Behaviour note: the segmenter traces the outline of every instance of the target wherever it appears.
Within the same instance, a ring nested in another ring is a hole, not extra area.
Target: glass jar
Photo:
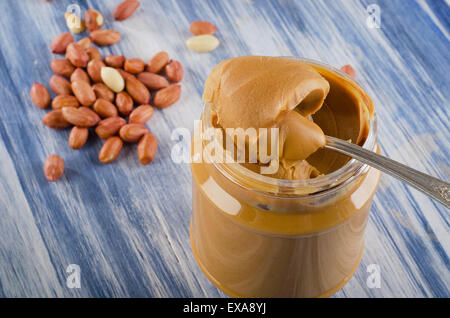
[[[352,159],[334,172],[308,180],[284,180],[268,177],[251,171],[236,163],[221,163],[210,160],[191,164],[193,180],[193,212],[191,222],[191,245],[194,256],[202,271],[213,284],[228,295],[235,297],[327,297],[339,290],[352,276],[358,267],[363,251],[365,229],[373,196],[379,181],[381,172]],[[299,59],[315,67],[323,68],[338,75],[348,81],[363,94],[362,101],[371,102],[364,91],[345,74],[329,66],[311,60]],[[369,122],[369,131],[362,147],[377,152],[377,134],[376,115]],[[210,105],[205,104],[199,129],[203,131],[212,125],[211,120]],[[192,147],[192,158],[199,156]]]

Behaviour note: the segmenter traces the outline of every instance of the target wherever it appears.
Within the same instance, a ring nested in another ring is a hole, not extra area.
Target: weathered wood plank
[[[119,1],[77,1],[82,8],[99,8],[105,15],[107,28],[117,29],[124,35],[118,44],[101,50],[102,54],[112,53],[147,59],[160,50],[165,50],[185,66],[182,99],[174,106],[156,113],[148,126],[161,142],[154,164],[144,167],[139,164],[134,147],[126,147],[116,163],[106,166],[99,164],[97,158],[102,142],[93,137],[81,151],[72,151],[67,144],[68,132],[55,132],[39,123],[44,113],[31,104],[28,93],[33,81],[47,83],[51,73],[49,63],[53,56],[48,48],[53,37],[66,30],[63,13],[71,1],[0,1],[2,16],[0,23],[0,137],[0,296],[50,296],[181,297],[222,296],[200,272],[190,250],[188,226],[191,212],[191,177],[188,165],[176,164],[169,160],[172,146],[171,133],[177,127],[193,128],[193,122],[200,117],[203,82],[212,67],[224,58],[242,55],[293,55],[317,59],[337,67],[349,63],[357,70],[356,78],[374,100],[379,121],[379,139],[383,154],[446,180],[450,180],[449,103],[450,94],[449,39],[449,7],[446,1],[349,1],[240,0],[226,1],[142,1],[141,7],[129,20],[114,23],[111,11]],[[420,193],[387,176],[383,176],[375,199],[367,231],[366,248],[361,265],[354,277],[336,296],[360,297],[412,296],[416,297],[449,296],[449,215],[447,210]],[[190,36],[188,24],[198,18],[213,21],[218,27],[221,44],[217,50],[208,54],[190,52],[183,43]],[[60,182],[48,184],[42,173],[42,162],[52,152],[65,157],[67,170]],[[81,266],[82,289],[66,288],[66,266],[73,263]],[[366,7],[375,2],[381,7],[381,29],[368,29]],[[380,264],[382,284],[380,289],[367,288],[368,264]]]

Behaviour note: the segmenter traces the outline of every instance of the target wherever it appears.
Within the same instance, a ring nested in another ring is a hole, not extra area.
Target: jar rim
[[[325,194],[332,190],[343,186],[367,171],[369,166],[353,158],[351,158],[347,163],[338,169],[328,174],[309,179],[301,180],[297,180],[279,179],[267,176],[254,172],[238,163],[226,163],[210,161],[220,173],[232,181],[245,189],[259,193],[266,196],[273,196],[288,195],[288,197],[297,198],[301,197],[310,198]],[[362,146],[365,149],[376,151],[377,143],[377,116],[375,111],[373,116],[369,121],[369,131],[367,137]],[[284,58],[294,59],[299,61],[318,66],[337,73],[341,76],[355,83],[364,92],[358,82],[342,71],[324,63],[310,59],[289,56]],[[203,102],[202,123],[203,128],[212,127],[211,118],[211,105]],[[245,178],[252,180],[251,184],[244,182]]]

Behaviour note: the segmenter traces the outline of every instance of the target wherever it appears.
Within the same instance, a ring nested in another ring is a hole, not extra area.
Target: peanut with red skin
[[[92,86],[92,87],[95,93],[97,99],[101,98],[113,103],[115,99],[115,93],[110,89],[103,83],[97,83]]]
[[[126,90],[128,93],[133,99],[137,104],[148,104],[150,100],[151,95],[149,91],[145,85],[135,78],[131,78],[126,79],[125,84]]]
[[[50,66],[53,72],[58,75],[66,77],[70,77],[75,70],[76,68],[66,59],[53,59],[50,64]]]
[[[45,109],[49,106],[51,98],[48,90],[43,84],[36,82],[34,82],[32,88],[31,86],[30,93],[31,99],[36,106],[41,109]]]
[[[74,66],[79,67],[86,67],[87,64],[89,60],[89,56],[86,50],[80,45],[78,43],[72,42],[67,46],[66,53],[66,57]]]
[[[69,95],[57,95],[52,101],[52,108],[56,110],[58,109],[62,109],[64,107],[73,107],[77,108],[79,107],[79,103],[75,96]]]
[[[149,72],[143,72],[139,74],[138,73],[137,79],[143,83],[146,87],[152,90],[156,90],[170,86],[169,85],[169,83],[166,78],[160,75]]]
[[[104,99],[101,98],[97,99],[93,106],[94,111],[101,117],[104,118],[110,117],[114,117],[118,116],[118,111],[115,105]]]
[[[71,126],[71,125],[68,121],[64,119],[62,112],[62,110],[53,110],[48,113],[43,117],[42,122],[44,125],[50,128],[59,130],[61,129],[65,129]]]
[[[71,84],[72,83],[76,81],[83,81],[87,83],[88,84],[90,84],[91,81],[89,76],[85,70],[81,68],[77,68],[72,74],[70,77]]]
[[[154,97],[153,102],[155,106],[161,108],[165,108],[174,104],[180,98],[181,94],[181,86],[177,84],[173,84],[168,87],[160,90],[156,93]]]
[[[102,83],[101,70],[105,65],[101,60],[94,59],[96,60],[89,61],[87,65],[87,71],[90,77],[94,83]]]
[[[104,58],[104,60],[105,64],[111,67],[118,68],[122,68],[124,64],[125,60],[125,58],[122,54],[121,56],[115,55],[109,55]]]
[[[148,105],[140,105],[140,106],[134,109],[131,113],[129,117],[129,123],[143,124],[149,120],[150,120],[153,115],[154,111],[152,106]]]
[[[80,103],[81,105],[86,106],[90,106],[95,102],[96,98],[95,92],[94,91],[90,85],[84,81],[74,81],[71,85],[73,93]]]
[[[123,144],[122,140],[118,137],[117,136],[113,136],[108,138],[103,146],[100,151],[99,156],[99,161],[105,164],[107,164],[113,162],[118,156],[119,155],[122,148]]]
[[[70,82],[66,79],[65,78],[58,75],[52,75],[50,79],[49,85],[53,92],[57,95],[70,95],[72,94],[72,90]]]
[[[51,51],[56,54],[64,54],[66,51],[68,45],[74,41],[74,39],[73,35],[68,32],[66,32],[61,34],[54,38],[51,44]]]
[[[147,70],[153,73],[159,73],[166,65],[169,61],[169,56],[167,52],[163,51],[156,53],[150,60],[147,69]]]
[[[94,31],[90,33],[90,39],[96,44],[100,46],[104,46],[111,45],[117,43],[120,39],[121,36],[120,33],[114,30],[104,30],[100,29]]]
[[[88,128],[74,126],[71,131],[70,135],[69,136],[69,145],[72,149],[77,150],[81,148],[86,144],[88,137],[89,133]]]
[[[123,65],[125,71],[132,74],[136,74],[140,73],[144,70],[145,66],[145,62],[140,59],[136,58],[132,59],[129,59],[125,60],[124,65],[124,67]]]
[[[134,0],[125,0],[116,7],[113,12],[114,17],[116,21],[122,21],[129,18],[136,10],[139,6],[141,2]]]
[[[106,139],[113,136],[118,134],[121,128],[125,125],[126,125],[126,120],[120,117],[109,117],[100,121],[95,130],[96,134],[102,139]]]
[[[132,112],[133,106],[133,101],[130,95],[123,91],[116,94],[116,105],[121,115],[128,115]]]
[[[55,154],[52,154],[46,158],[44,165],[44,174],[47,180],[51,182],[57,181],[63,175],[64,171],[64,160],[59,156]]]
[[[127,142],[132,143],[138,142],[141,137],[148,132],[148,130],[146,126],[142,124],[127,124],[120,128],[119,134],[122,140]]]
[[[208,21],[195,21],[191,23],[190,27],[190,31],[195,35],[209,34],[213,35],[217,30],[216,26],[210,22]]]
[[[184,71],[182,66],[180,62],[175,60],[173,60],[165,66],[165,71],[166,75],[170,81],[175,82],[179,82],[183,79]]]
[[[343,72],[347,74],[353,79],[355,78],[355,71],[352,66],[347,64],[343,66],[339,69]]]
[[[158,145],[158,141],[156,137],[152,134],[149,132],[142,136],[138,144],[137,150],[139,161],[140,161],[142,165],[146,165],[150,164],[153,160],[157,152]]]

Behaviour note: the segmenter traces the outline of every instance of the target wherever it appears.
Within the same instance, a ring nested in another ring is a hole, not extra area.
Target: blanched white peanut
[[[105,85],[107,86],[113,91],[117,93],[121,92],[124,88],[125,84],[123,77],[120,74],[115,68],[109,67],[102,67],[101,72],[101,78]]]
[[[186,42],[186,44],[188,48],[194,51],[202,53],[209,52],[217,48],[220,43],[218,39],[214,36],[209,34],[202,34],[204,35],[200,35],[189,38]]]

